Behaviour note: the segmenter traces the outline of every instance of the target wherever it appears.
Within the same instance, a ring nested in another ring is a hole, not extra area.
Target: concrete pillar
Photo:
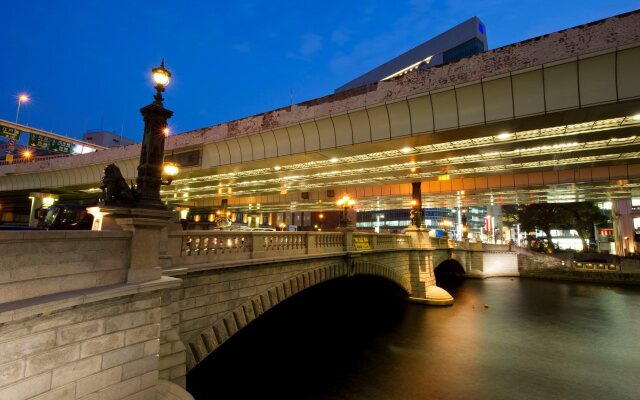
[[[429,229],[424,224],[424,212],[422,207],[421,182],[412,182],[412,204],[410,214],[410,223],[406,230],[406,232],[412,236],[412,242],[414,247],[425,248],[430,246],[430,240],[428,235]]]
[[[148,209],[139,209],[135,208],[130,211],[129,217],[116,218],[116,222],[122,229],[133,233],[131,241],[130,254],[130,264],[127,276],[127,283],[140,282],[160,279],[162,275],[162,269],[160,266],[160,244],[162,240],[163,229],[168,226],[173,213],[171,211]]]
[[[502,236],[502,207],[499,205],[487,205],[487,214],[491,217],[491,222],[492,232],[487,232],[488,236],[488,240],[492,243],[501,243],[504,239]]]
[[[344,247],[345,251],[349,252],[352,251],[356,251],[356,249],[353,243],[353,235],[355,230],[355,226],[349,226],[345,227],[337,227],[336,229],[339,231],[343,232],[344,243]]]
[[[422,206],[421,182],[412,182],[412,197],[410,215],[410,227],[417,228],[424,228],[424,214]]]
[[[637,252],[636,245],[634,238],[635,231],[631,214],[631,199],[620,199],[612,201],[612,210],[611,211],[613,223],[613,233],[615,244],[615,249],[616,255],[622,256]]]

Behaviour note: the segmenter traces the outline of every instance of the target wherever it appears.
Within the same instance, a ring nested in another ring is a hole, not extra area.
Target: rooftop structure
[[[334,91],[337,93],[383,80],[393,79],[408,73],[414,70],[427,68],[458,60],[465,57],[481,53],[488,50],[486,26],[475,16],[466,21],[427,41],[339,87]]]
[[[89,143],[109,148],[129,145],[134,143],[133,141],[116,133],[104,130],[91,130],[83,133],[83,140]]]

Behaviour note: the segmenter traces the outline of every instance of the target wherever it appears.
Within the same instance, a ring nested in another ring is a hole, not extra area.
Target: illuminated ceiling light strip
[[[422,60],[419,61],[409,66],[390,75],[382,79],[382,81],[384,81],[392,79],[408,73],[418,68],[421,64],[426,63],[424,64],[429,64],[431,60],[433,57],[433,55],[431,55]]]
[[[598,131],[608,130],[612,128],[621,126],[623,122],[634,119],[629,117],[614,118],[564,126],[517,132],[513,133],[517,140],[532,140],[553,135],[561,135],[568,133],[573,135]],[[414,147],[413,151],[419,153],[430,153],[436,151],[449,151],[451,147],[463,149],[473,147],[471,143],[481,146],[486,146],[495,144],[494,137],[477,138],[423,146]],[[239,171],[234,173],[210,175],[205,177],[187,178],[174,181],[176,185],[203,182],[268,174],[274,172],[269,167],[255,170]],[[362,161],[371,161],[404,156],[403,152],[396,150],[386,151],[340,158],[339,161],[344,164]],[[281,170],[298,170],[323,167],[335,163],[330,160],[317,161],[281,166]],[[582,131],[577,127],[590,127]],[[640,120],[632,123],[639,124]]]
[[[526,157],[540,155],[564,153],[584,149],[610,148],[622,145],[621,144],[637,137],[619,139],[617,143],[612,144],[605,140],[583,143],[567,143],[554,145],[540,146],[528,149],[518,149],[506,152],[495,152],[446,158],[438,160],[414,161],[377,167],[353,169],[347,169],[340,171],[326,171],[304,176],[298,175],[261,180],[243,181],[234,183],[233,187],[262,186],[277,185],[288,182],[330,178],[337,175],[345,176],[358,175],[366,175],[383,172],[392,172],[400,170],[406,170],[418,166],[423,168],[429,166],[464,164],[470,162],[499,160],[503,158]],[[227,188],[231,185],[192,187],[190,191],[210,191],[216,188]],[[463,173],[489,171],[488,167],[478,167],[474,169],[470,168],[457,170]],[[526,165],[537,166],[539,163],[521,163],[518,165]],[[597,159],[581,157],[586,160],[595,161]]]

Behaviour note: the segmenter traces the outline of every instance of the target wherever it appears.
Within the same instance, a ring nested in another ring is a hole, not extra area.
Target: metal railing
[[[15,159],[11,162],[7,162],[6,160],[0,160],[0,166],[6,165],[17,164],[24,164],[53,159],[68,157],[73,156],[70,154],[56,154],[52,155],[38,156],[27,158],[21,158]]]

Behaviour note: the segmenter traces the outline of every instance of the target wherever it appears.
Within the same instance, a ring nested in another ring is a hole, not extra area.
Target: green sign
[[[29,133],[29,146],[38,148],[53,152],[68,154],[72,154],[73,143],[53,138],[32,133]]]
[[[6,126],[0,125],[0,137],[5,137],[10,139],[19,140],[20,136],[20,131],[19,133],[18,129]]]

